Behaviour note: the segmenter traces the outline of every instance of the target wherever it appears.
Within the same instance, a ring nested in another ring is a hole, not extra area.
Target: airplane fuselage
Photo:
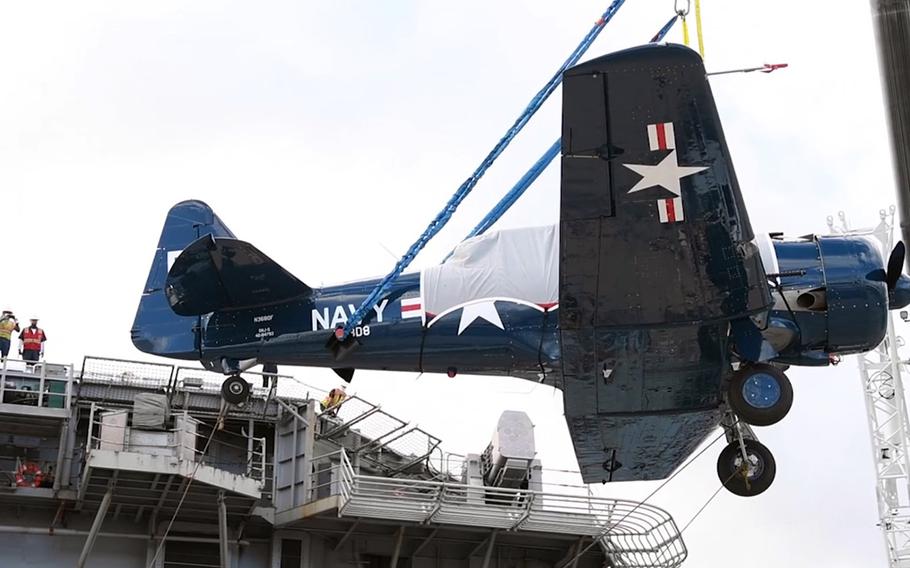
[[[538,380],[555,378],[558,373],[559,352],[555,306],[543,307],[509,299],[495,299],[482,303],[472,314],[470,306],[440,314],[427,314],[421,304],[419,273],[401,276],[388,296],[377,304],[351,334],[360,345],[339,361],[325,346],[335,329],[345,324],[376,283],[372,280],[323,288],[306,298],[257,308],[218,312],[202,318],[200,350],[201,360],[216,361],[223,357],[235,359],[256,359],[280,364],[323,367],[348,367],[377,370],[508,375]]]

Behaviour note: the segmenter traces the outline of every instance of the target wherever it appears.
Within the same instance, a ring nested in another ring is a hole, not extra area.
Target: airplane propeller
[[[886,277],[886,282],[889,292],[894,290],[901,276],[906,254],[906,248],[903,241],[898,241],[891,253],[887,262]]]

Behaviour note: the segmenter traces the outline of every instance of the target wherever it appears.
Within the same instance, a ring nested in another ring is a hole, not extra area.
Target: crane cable
[[[163,535],[147,568],[153,568],[163,548],[169,533],[172,528],[191,486],[195,478],[195,476],[210,445],[216,432],[223,423],[227,408],[227,403],[222,399],[221,408],[199,458],[195,465],[173,514]]]
[[[744,73],[759,72],[767,74],[775,71],[779,69],[784,69],[789,67],[788,63],[767,64],[767,63],[760,66],[712,72],[707,73],[707,76],[713,76],[737,73]]]
[[[483,234],[504,215],[534,182],[560,152],[561,146],[561,139],[557,139],[520,179],[513,187],[464,238],[464,240]],[[663,40],[679,18],[675,15],[652,37],[649,43],[657,43]],[[441,261],[444,262],[454,254],[454,249]]]
[[[598,536],[594,538],[590,544],[573,555],[573,556],[557,568],[564,568],[580,558],[599,542],[599,540],[608,536],[613,528],[617,526],[639,508],[644,505],[655,495],[665,487],[679,474],[693,463],[722,438],[725,437],[727,429],[723,428],[720,434],[666,479],[653,491],[622,517],[600,532]],[[715,492],[701,507],[679,532],[681,538],[683,533],[707,507],[727,484],[738,474],[745,475],[745,469],[735,471],[727,478]],[[735,428],[739,422],[738,418],[731,427]]]
[[[354,328],[361,324],[364,317],[388,291],[404,270],[431,239],[445,226],[460,204],[467,196],[488,169],[562,81],[563,72],[578,61],[609,22],[626,0],[613,0],[606,10],[553,76],[533,98],[526,108],[477,168],[461,185],[445,206],[429,224],[419,238],[410,247],[393,268],[373,289],[347,321],[344,327],[336,329],[334,339],[342,341],[349,337]]]

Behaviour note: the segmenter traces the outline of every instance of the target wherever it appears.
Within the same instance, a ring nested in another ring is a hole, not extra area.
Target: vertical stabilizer
[[[131,332],[133,344],[141,351],[156,355],[194,360],[199,358],[199,341],[197,336],[200,318],[196,316],[185,317],[176,315],[169,305],[164,293],[164,286],[168,271],[175,260],[186,246],[205,235],[234,238],[233,234],[207,204],[196,199],[179,203],[170,209],[165,222],[142,295]]]

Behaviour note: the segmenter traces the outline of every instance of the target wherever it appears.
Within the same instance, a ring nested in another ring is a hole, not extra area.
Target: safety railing
[[[331,441],[348,431],[356,431],[361,437],[360,446],[354,449],[361,457],[386,474],[392,476],[397,475],[424,461],[439,447],[441,440],[415,425],[400,419],[382,410],[380,406],[371,403],[355,395],[348,395],[338,404],[322,409],[318,416],[322,419],[318,437]],[[394,454],[394,459],[387,454]],[[317,390],[314,394],[321,394]]]
[[[213,394],[219,394],[221,386],[226,377],[222,374],[195,367],[176,367],[166,364],[88,356],[84,358],[80,376],[88,382],[94,383],[140,387],[161,391],[172,395],[177,392]],[[244,370],[243,377],[250,382],[253,396],[264,398],[275,394],[274,388],[277,383],[293,377]],[[260,380],[267,386],[259,387]],[[282,379],[277,381],[271,379]]]
[[[121,384],[145,387],[156,390],[165,390],[173,375],[174,365],[91,356],[86,356],[83,360],[80,376],[83,381],[113,385]]]
[[[107,450],[171,456],[200,463],[254,479],[265,485],[269,481],[270,465],[267,459],[267,437],[255,437],[222,429],[198,420],[185,413],[174,415],[174,428],[158,429],[140,429],[131,427],[128,422],[130,411],[123,409],[104,409],[93,403],[90,408],[87,448],[89,454],[95,450]]]
[[[15,404],[69,410],[73,391],[73,369],[72,365],[27,361],[7,358],[0,360],[0,402],[7,404]]]
[[[354,479],[353,468],[345,451],[341,449],[312,458],[311,462],[314,466],[309,487],[308,501],[313,501],[326,497],[340,495],[343,501],[347,501],[351,497],[350,489],[353,485]]]
[[[595,496],[590,486],[583,483],[580,471],[541,467],[533,468],[540,473],[540,478],[535,480],[535,484],[544,492],[564,493],[589,497]],[[434,480],[452,482],[460,482],[466,478],[467,468],[467,456],[455,453],[436,451],[428,461],[428,467],[434,474]]]
[[[674,520],[667,512],[650,504],[610,498],[468,485],[459,483],[368,476],[355,474],[344,450],[313,458],[316,465],[311,482],[311,499],[339,495],[338,515],[382,519],[405,522],[459,525],[514,531],[567,534],[590,537],[598,541],[618,567],[678,566],[686,558],[686,549]]]
[[[392,476],[412,471],[439,447],[441,441],[424,430],[384,411],[379,406],[352,394],[344,398],[340,404],[320,411],[317,435],[341,445],[347,432],[354,431],[360,435],[361,445],[356,449],[364,461],[385,474]],[[92,391],[95,400],[103,404],[123,406],[131,401],[132,392],[117,387],[149,389],[169,394],[172,408],[191,409],[196,412],[217,411],[219,399],[195,396],[199,394],[218,395],[225,378],[223,374],[195,367],[175,367],[171,365],[88,356],[84,358],[81,374],[86,385],[103,387]],[[292,376],[248,371],[241,374],[251,385],[251,398],[268,401],[279,396],[285,398],[325,400],[329,390],[308,384]],[[269,405],[256,407],[266,414]]]

